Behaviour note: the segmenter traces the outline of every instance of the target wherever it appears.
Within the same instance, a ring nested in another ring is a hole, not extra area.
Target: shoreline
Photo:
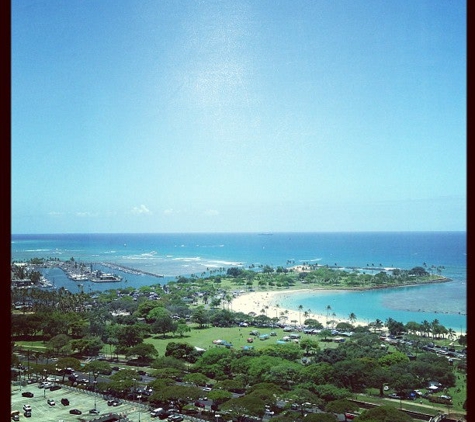
[[[341,322],[345,322],[357,326],[368,326],[368,322],[361,320],[350,321],[348,317],[335,316],[303,309],[301,311],[282,306],[280,302],[285,302],[285,297],[296,294],[309,293],[320,293],[355,292],[369,289],[336,289],[314,288],[298,288],[300,289],[280,290],[273,290],[241,293],[232,300],[231,307],[234,312],[241,312],[245,314],[253,313],[257,315],[266,315],[271,318],[278,317],[279,321],[285,324],[303,326],[306,319],[315,319],[321,323],[324,327],[327,327],[327,321],[335,321],[335,325]],[[452,327],[446,326],[447,329],[451,328],[456,332],[460,327]],[[460,337],[457,333],[456,338]]]
[[[308,288],[297,289],[281,291],[279,290],[269,291],[249,292],[243,293],[233,299],[231,306],[233,311],[248,314],[253,311],[257,315],[262,314],[261,310],[265,310],[264,314],[270,317],[277,317],[286,321],[291,325],[296,325],[291,321],[295,321],[302,326],[305,319],[316,319],[325,326],[327,320],[330,320],[330,316],[321,313],[309,312],[302,310],[301,312],[280,306],[278,302],[278,298],[283,295],[289,295],[297,293],[318,291],[323,292],[329,292],[346,291],[346,289],[338,289],[332,290],[321,288],[312,289]],[[339,322],[348,322],[355,326],[366,326],[367,324],[361,321],[350,322],[348,319],[331,317],[331,320]]]

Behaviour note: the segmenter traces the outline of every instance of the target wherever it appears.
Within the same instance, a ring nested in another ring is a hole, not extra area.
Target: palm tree
[[[349,321],[352,323],[354,323],[357,319],[356,315],[353,312],[349,314]]]
[[[423,320],[421,326],[422,324],[422,330],[425,336],[429,336],[429,335],[431,331],[431,325],[427,320]]]
[[[374,332],[381,330],[382,326],[383,328],[383,323],[380,319],[376,319],[373,326],[374,328]]]
[[[327,305],[326,308],[326,324],[328,324],[328,320],[330,309],[331,311],[331,306],[329,305]]]
[[[299,315],[299,325],[301,325],[301,312],[303,309],[303,305],[299,305],[298,307]]]
[[[452,340],[455,338],[456,334],[456,332],[451,328],[449,328],[448,331],[448,337],[451,341]]]
[[[228,309],[229,311],[232,302],[234,298],[233,295],[232,295],[228,293],[228,294],[225,295],[225,301],[226,301],[228,305]]]

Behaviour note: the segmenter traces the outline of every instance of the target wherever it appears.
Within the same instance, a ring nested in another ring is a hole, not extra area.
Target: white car
[[[26,413],[26,411],[30,411],[32,410],[31,405],[29,405],[25,404],[24,406],[23,404],[23,409]]]

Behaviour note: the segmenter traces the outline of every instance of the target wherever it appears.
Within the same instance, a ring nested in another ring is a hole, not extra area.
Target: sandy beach
[[[326,322],[332,320],[339,322],[348,322],[355,326],[367,325],[360,321],[351,322],[347,319],[335,318],[331,316],[309,312],[305,310],[299,311],[282,307],[280,304],[282,298],[294,293],[311,292],[314,294],[319,290],[311,289],[295,289],[297,290],[273,291],[267,291],[243,293],[236,297],[232,302],[232,310],[238,312],[242,312],[246,314],[253,312],[257,315],[266,315],[271,318],[278,317],[283,324],[296,325],[303,325],[305,320],[310,318],[315,319],[322,323],[326,328]]]

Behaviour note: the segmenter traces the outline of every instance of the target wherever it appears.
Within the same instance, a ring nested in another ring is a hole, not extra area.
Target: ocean
[[[44,269],[43,273],[57,288],[64,287],[73,292],[84,291],[103,291],[120,287],[138,287],[146,285],[164,284],[181,276],[207,276],[214,270],[238,266],[246,268],[264,265],[288,267],[304,263],[346,267],[364,267],[369,274],[372,267],[394,267],[408,269],[418,266],[443,268],[442,275],[452,280],[448,282],[429,285],[354,292],[343,291],[337,292],[299,293],[281,296],[280,307],[296,309],[300,306],[315,313],[326,313],[328,306],[337,318],[347,319],[350,313],[354,313],[359,321],[385,320],[392,318],[403,323],[439,320],[440,324],[457,332],[467,333],[467,257],[465,232],[374,232],[326,233],[188,233],[166,234],[73,234],[11,235],[11,261],[24,261],[34,258],[58,258],[64,261],[72,258],[81,263],[93,264],[94,268],[122,275],[123,281],[114,283],[73,282],[59,269]],[[127,273],[101,266],[102,262],[118,264],[160,276]]]

